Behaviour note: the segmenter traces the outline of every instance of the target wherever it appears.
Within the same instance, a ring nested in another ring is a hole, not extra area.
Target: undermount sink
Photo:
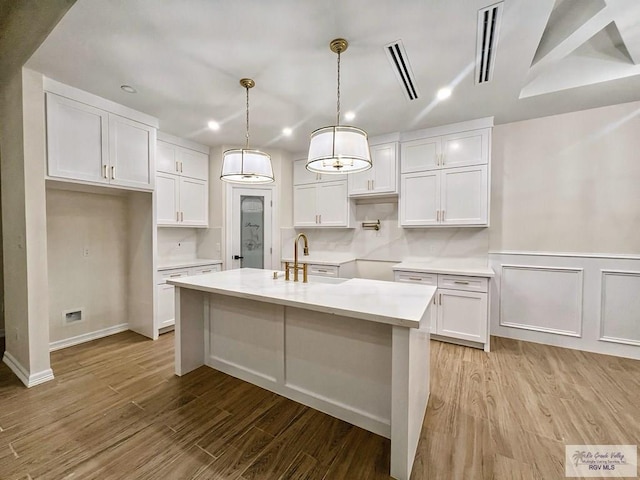
[[[344,278],[340,278],[320,276],[310,275],[308,277],[308,283],[315,283],[336,284],[340,284],[350,279]]]

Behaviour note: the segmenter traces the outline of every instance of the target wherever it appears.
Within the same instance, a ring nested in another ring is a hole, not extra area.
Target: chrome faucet
[[[294,245],[294,263],[291,267],[289,262],[285,262],[285,280],[290,280],[290,269],[293,269],[294,277],[293,281],[296,282],[298,281],[298,271],[302,269],[303,275],[303,283],[308,283],[307,268],[307,264],[305,263],[299,265],[298,260],[298,245],[301,238],[304,240],[303,255],[308,256],[309,254],[308,239],[304,233],[300,233],[296,238]]]

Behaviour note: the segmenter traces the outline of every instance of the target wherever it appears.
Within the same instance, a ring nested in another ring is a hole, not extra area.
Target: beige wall
[[[128,243],[129,236],[127,219],[128,211],[128,199],[124,196],[107,195],[47,189],[47,226],[50,341],[55,342],[128,322],[127,311]],[[83,320],[77,323],[65,324],[62,312],[77,308],[83,308]],[[85,257],[85,247],[88,251]]]
[[[497,251],[578,252],[640,255],[640,101],[624,104],[495,126],[493,133],[490,250]]]

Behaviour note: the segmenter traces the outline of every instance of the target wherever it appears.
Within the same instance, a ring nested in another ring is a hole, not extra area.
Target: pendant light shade
[[[340,125],[340,54],[346,50],[349,44],[343,39],[335,39],[330,44],[330,49],[338,55],[337,82],[337,121],[335,126],[324,127],[316,130],[311,134],[308,158],[306,166],[307,170],[319,173],[332,174],[355,173],[367,170],[372,167],[372,163],[370,153],[366,131],[356,127]]]
[[[220,178],[224,181],[232,183],[257,184],[270,183],[274,181],[271,159],[269,155],[259,150],[249,149],[249,89],[256,85],[252,79],[240,79],[240,83],[246,90],[246,144],[244,149],[234,149],[226,150],[223,154],[222,170]]]

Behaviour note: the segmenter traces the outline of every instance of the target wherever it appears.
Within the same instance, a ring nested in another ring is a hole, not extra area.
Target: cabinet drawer
[[[196,267],[192,268],[190,272],[191,275],[200,275],[215,272],[219,272],[220,270],[220,265],[218,264],[211,264],[213,265],[208,265]]]
[[[395,271],[395,281],[398,282],[421,283],[427,285],[434,286],[438,286],[437,278],[437,274],[418,272],[399,271]]]
[[[162,284],[166,283],[166,280],[169,279],[189,276],[190,273],[188,269],[176,269],[174,270],[166,270],[158,272],[157,284]]]
[[[450,275],[444,275],[440,274],[438,277],[438,282],[437,286],[440,288],[469,291],[480,292],[488,292],[488,282],[487,278],[481,277],[454,276]]]
[[[332,277],[338,277],[339,267],[335,266],[327,265],[320,265],[308,264],[308,275],[314,275]]]

